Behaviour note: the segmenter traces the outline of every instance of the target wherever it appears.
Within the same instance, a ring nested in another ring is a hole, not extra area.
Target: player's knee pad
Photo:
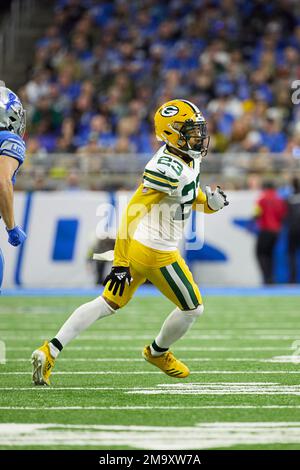
[[[204,306],[203,304],[199,304],[195,309],[191,310],[184,310],[184,313],[190,318],[194,320],[198,317],[203,314],[204,310]]]
[[[1,289],[3,279],[4,269],[4,260],[3,255],[1,249],[0,250],[0,287]]]

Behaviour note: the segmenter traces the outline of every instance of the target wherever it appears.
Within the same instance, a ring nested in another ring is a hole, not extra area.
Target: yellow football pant
[[[133,279],[130,285],[126,285],[122,296],[114,295],[108,289],[110,282],[106,286],[103,293],[105,297],[121,307],[127,304],[132,297],[139,286],[144,283],[147,279],[154,285],[170,300],[182,310],[191,310],[202,304],[202,300],[200,292],[187,265],[178,250],[170,252],[156,250],[148,247],[132,239],[129,250],[130,270]]]

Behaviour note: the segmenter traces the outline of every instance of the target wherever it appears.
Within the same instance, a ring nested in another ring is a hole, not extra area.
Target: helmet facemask
[[[173,128],[176,129],[180,137],[178,141],[178,148],[192,158],[201,160],[207,155],[210,138],[207,133],[207,127],[206,123],[203,119],[195,121],[191,119],[186,120],[183,124],[181,123],[175,123]]]
[[[25,132],[26,126],[26,112],[20,103],[16,102],[18,103],[13,104],[8,111],[9,124],[8,129],[9,130],[19,135],[23,138]]]
[[[0,129],[4,130],[5,129],[9,131],[19,135],[22,137],[24,136],[26,125],[26,113],[18,97],[9,89],[5,87],[0,85]]]

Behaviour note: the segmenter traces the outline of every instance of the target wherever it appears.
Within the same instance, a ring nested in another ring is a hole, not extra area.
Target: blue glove
[[[25,232],[19,226],[15,226],[14,228],[9,230],[6,228],[8,235],[8,242],[13,246],[18,246],[22,244],[26,240],[27,236]]]

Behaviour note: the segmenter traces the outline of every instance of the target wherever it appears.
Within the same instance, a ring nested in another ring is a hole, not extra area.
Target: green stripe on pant
[[[192,285],[188,278],[186,276],[184,272],[181,268],[177,261],[172,264],[172,266],[186,287],[188,291],[195,308],[199,305],[199,302],[196,295]]]
[[[179,301],[183,310],[189,310],[189,308],[185,300],[183,295],[175,282],[170,275],[166,267],[161,267],[160,270],[170,287]]]

